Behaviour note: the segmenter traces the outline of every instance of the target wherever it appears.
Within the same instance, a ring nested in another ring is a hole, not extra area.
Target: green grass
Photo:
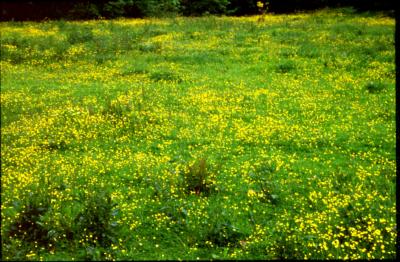
[[[223,17],[107,20],[78,22],[50,21],[40,23],[26,22],[1,22],[1,78],[2,260],[191,259],[292,259],[395,258],[396,223],[395,218],[395,106],[394,19],[378,14],[354,13],[350,8],[289,15],[266,15],[263,20],[258,17]]]

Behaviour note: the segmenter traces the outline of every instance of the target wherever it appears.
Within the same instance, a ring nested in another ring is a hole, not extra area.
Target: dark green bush
[[[109,2],[105,4],[103,9],[104,13],[107,17],[119,17],[132,12],[131,8],[132,9],[134,5],[133,0],[118,0],[116,1],[109,1]]]
[[[203,195],[209,195],[214,188],[210,180],[210,175],[207,169],[207,165],[206,160],[203,158],[197,162],[190,166],[188,172],[183,173],[183,179],[184,179],[183,183],[187,193],[194,193],[197,195],[205,194]]]
[[[179,11],[180,5],[180,1],[178,0],[121,0],[116,0],[112,1],[108,1],[99,7],[102,11],[102,16],[107,17],[118,17],[122,16],[133,17],[156,16],[163,16],[168,15],[175,14]]]
[[[181,0],[181,5],[182,11],[184,15],[193,15],[214,14],[224,14],[227,12],[227,8],[230,2],[229,0]]]
[[[143,16],[162,16],[166,15],[175,14],[179,11],[180,7],[180,1],[178,0],[158,0],[160,1],[152,0],[135,0],[135,4],[141,12]]]
[[[231,223],[228,219],[227,221],[223,222],[214,222],[209,229],[205,238],[206,241],[209,241],[219,247],[236,246],[239,242],[242,239],[246,239],[247,235],[233,225]]]
[[[83,3],[78,3],[69,11],[68,16],[69,18],[76,19],[93,19],[101,17],[101,10],[99,9],[99,5],[98,5],[94,3],[86,2],[81,2]]]
[[[98,244],[103,247],[107,247],[111,245],[114,241],[114,232],[113,228],[117,225],[112,219],[116,212],[112,210],[116,206],[111,200],[110,194],[104,191],[100,191],[91,197],[88,198],[85,204],[85,208],[78,215],[75,220],[76,225],[76,229],[74,233],[76,236],[86,240],[93,244]]]
[[[230,0],[230,2],[227,8],[228,8],[229,15],[230,14],[237,15],[256,14],[258,13],[257,2],[257,0]]]
[[[43,250],[50,250],[56,242],[55,234],[56,234],[55,225],[53,222],[51,214],[52,212],[49,195],[36,188],[32,188],[36,193],[29,192],[23,200],[15,199],[13,203],[14,208],[18,215],[12,223],[8,223],[6,222],[2,224],[2,255],[6,257],[9,256],[24,260],[26,259],[26,255],[29,251],[34,250],[39,248]],[[42,184],[46,182],[41,181]],[[42,195],[39,193],[45,193]]]
[[[42,204],[35,201],[29,201],[21,212],[21,214],[15,222],[10,226],[9,231],[9,237],[15,237],[27,242],[31,243],[36,242],[43,246],[47,246],[51,241],[51,239],[49,235],[49,231],[44,222],[43,217],[49,209],[49,203]]]

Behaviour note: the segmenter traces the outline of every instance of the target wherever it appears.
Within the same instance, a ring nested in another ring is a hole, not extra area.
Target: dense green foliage
[[[1,218],[2,260],[74,260],[236,259],[343,259],[396,258],[396,215],[395,106],[394,19],[377,14],[356,13],[351,8],[287,15],[266,15],[243,17],[174,17],[162,19],[125,19],[81,21],[1,22]]]
[[[162,17],[174,15],[185,15],[194,16],[212,14],[235,15],[249,15],[260,14],[261,10],[257,5],[257,1],[265,6],[268,6],[268,11],[278,13],[320,9],[326,7],[334,7],[351,6],[357,9],[374,11],[379,10],[394,10],[394,2],[390,0],[278,0],[88,0],[84,1],[70,0],[46,1],[42,0],[32,1],[20,0],[16,2],[15,1],[5,0],[2,4],[2,20],[41,20],[50,18],[53,19],[83,19],[104,18],[127,17]]]

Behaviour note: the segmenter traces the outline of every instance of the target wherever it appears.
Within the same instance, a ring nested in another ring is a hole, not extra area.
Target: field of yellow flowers
[[[92,21],[1,22],[1,218],[2,260],[12,260],[233,259],[352,259],[395,258],[396,226],[395,98],[394,19],[378,13],[356,13],[349,8],[287,15],[266,14],[262,16],[100,20]]]

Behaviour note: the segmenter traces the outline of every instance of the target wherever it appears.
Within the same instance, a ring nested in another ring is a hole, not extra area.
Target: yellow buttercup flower
[[[332,245],[336,248],[340,247],[339,246],[339,242],[336,238],[332,243]]]
[[[257,195],[257,194],[254,190],[250,189],[249,191],[248,189],[247,196],[250,197],[256,197]]]

